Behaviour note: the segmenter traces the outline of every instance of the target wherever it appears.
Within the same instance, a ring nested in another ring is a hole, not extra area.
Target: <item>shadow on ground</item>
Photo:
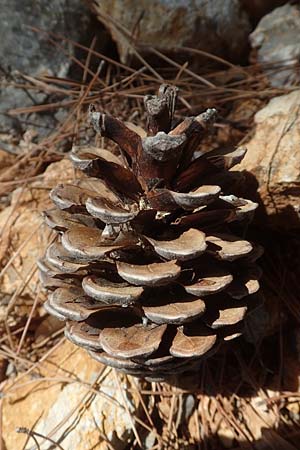
[[[285,450],[296,450],[300,448],[300,407],[299,403],[300,355],[300,225],[299,218],[294,210],[288,206],[281,214],[291,218],[285,229],[276,227],[279,221],[277,216],[267,216],[262,201],[258,196],[253,175],[250,175],[253,185],[244,196],[258,202],[260,206],[255,221],[248,227],[247,238],[263,245],[265,251],[259,262],[263,270],[261,285],[264,303],[249,316],[245,335],[220,349],[216,354],[204,362],[199,373],[173,377],[170,381],[173,385],[184,389],[181,407],[181,419],[177,417],[177,434],[186,438],[176,448],[174,441],[169,448],[212,450],[230,449]],[[233,434],[222,437],[217,424],[213,424],[218,431],[213,431],[210,423],[212,416],[208,410],[215,401],[215,414],[225,419],[227,430],[234,430]],[[201,437],[195,444],[195,436],[191,439],[191,417],[196,411],[203,410],[199,417],[199,429],[193,431]],[[159,433],[163,433],[161,421],[156,410],[153,419]],[[288,227],[293,223],[293,228]],[[189,443],[194,439],[194,444]],[[207,418],[205,411],[207,406]],[[237,193],[243,197],[241,192]]]

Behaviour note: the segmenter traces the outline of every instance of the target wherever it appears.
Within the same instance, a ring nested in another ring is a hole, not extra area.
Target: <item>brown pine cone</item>
[[[257,207],[256,203],[230,195],[227,190],[235,183],[237,173],[228,170],[243,159],[246,150],[240,148],[228,154],[219,151],[201,152],[201,140],[216,116],[216,111],[211,109],[195,117],[188,117],[171,130],[177,89],[167,85],[162,85],[157,96],[146,96],[145,102],[148,118],[148,136],[142,137],[119,120],[90,108],[90,117],[95,130],[118,144],[120,151],[118,156],[106,150],[89,146],[73,148],[70,156],[74,166],[84,172],[85,176],[71,183],[58,185],[50,194],[56,208],[45,212],[45,219],[48,225],[57,231],[57,240],[49,246],[45,256],[39,263],[41,279],[49,294],[45,307],[47,311],[66,322],[65,334],[73,342],[88,349],[92,357],[106,364],[133,375],[155,379],[164,379],[173,374],[197,369],[200,363],[217,349],[220,343],[241,335],[246,312],[257,305],[258,280],[260,272],[254,261],[261,255],[261,248],[231,233],[233,227],[240,230],[248,223]]]

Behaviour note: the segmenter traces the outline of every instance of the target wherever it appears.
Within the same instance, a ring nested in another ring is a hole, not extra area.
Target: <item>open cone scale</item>
[[[178,89],[168,85],[162,85],[157,96],[145,96],[145,107],[148,114],[148,136],[143,137],[114,117],[90,109],[90,119],[96,131],[117,143],[120,149],[119,156],[95,147],[74,147],[70,155],[74,166],[84,172],[85,177],[68,184],[62,184],[52,190],[51,196],[56,208],[45,212],[45,218],[48,225],[57,231],[57,240],[50,245],[39,265],[42,283],[49,292],[46,309],[58,318],[66,321],[65,334],[71,341],[88,349],[91,355],[98,360],[130,374],[151,379],[166,379],[173,374],[197,369],[203,360],[214,352],[223,341],[242,334],[245,315],[257,305],[260,272],[254,261],[262,254],[260,247],[231,232],[233,227],[242,230],[252,217],[257,204],[234,196],[230,191],[240,174],[228,170],[243,159],[246,150],[240,148],[227,153],[220,151],[201,153],[201,140],[216,118],[216,110],[210,109],[196,117],[189,117],[174,127],[174,111]]]

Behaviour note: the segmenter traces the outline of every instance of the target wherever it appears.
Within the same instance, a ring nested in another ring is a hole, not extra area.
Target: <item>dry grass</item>
[[[75,46],[86,52],[85,63],[67,54],[66,45],[70,40],[50,34],[48,40],[82,69],[82,81],[52,77],[34,77],[22,74],[14,88],[49,94],[49,103],[20,108],[9,112],[22,122],[30,114],[61,110],[65,111],[64,118],[44,139],[37,140],[29,131],[18,144],[14,155],[9,155],[10,164],[0,170],[0,195],[5,205],[10,204],[13,192],[13,204],[3,224],[0,244],[1,278],[2,282],[8,270],[13,270],[18,283],[15,292],[9,296],[2,294],[0,301],[2,315],[0,343],[0,394],[6,399],[14,390],[22,388],[22,383],[81,383],[87,390],[76,407],[68,412],[82,421],[82,409],[87,408],[93,395],[101,395],[99,385],[104,384],[111,369],[103,369],[94,383],[85,383],[75,378],[74,374],[57,372],[48,378],[44,375],[28,381],[29,374],[36,374],[63,343],[62,328],[49,324],[49,331],[38,340],[36,330],[45,319],[41,306],[45,296],[35,280],[36,268],[33,262],[25,273],[19,270],[19,257],[33,237],[40,232],[41,252],[51,237],[43,235],[45,231],[39,222],[26,238],[15,246],[14,226],[25,203],[31,202],[38,211],[44,206],[37,199],[39,191],[45,196],[52,186],[52,180],[45,176],[45,170],[50,164],[61,160],[74,142],[85,142],[94,139],[87,122],[87,107],[92,101],[105,111],[137,124],[144,124],[143,96],[156,90],[162,81],[176,84],[180,89],[178,117],[195,114],[209,106],[215,106],[221,111],[214,138],[221,143],[246,139],[251,130],[253,113],[257,107],[269,99],[287,91],[270,88],[260,68],[254,65],[241,68],[220,60],[225,68],[197,74],[185,64],[180,65],[154,49],[149,49],[161,62],[161,66],[152,67],[134,50],[142,66],[138,70],[116,61],[94,50],[95,42],[88,48],[73,42]],[[107,400],[129,415],[135,441],[128,444],[127,449],[143,448],[146,436],[153,435],[151,449],[191,449],[252,448],[297,449],[300,435],[300,417],[298,381],[300,365],[294,361],[297,356],[292,347],[296,341],[294,329],[299,325],[299,282],[289,269],[290,256],[285,235],[276,240],[277,246],[269,245],[263,262],[265,274],[265,291],[270,298],[273,327],[268,337],[252,345],[244,341],[236,342],[230,350],[214,357],[204,364],[198,378],[185,379],[185,388],[158,383],[146,384],[133,379],[128,384],[128,391],[138,397],[139,410],[132,412],[128,407],[119,373],[114,374],[116,387],[121,393],[122,405],[113,398]],[[38,448],[45,439],[61,450],[65,444],[54,442],[52,436],[43,436],[34,430],[36,423],[31,430],[20,428],[18,433],[25,433],[32,448]],[[229,119],[244,101],[255,101],[252,113],[245,120]],[[290,235],[291,250],[298,238]],[[188,54],[196,54],[199,50],[185,49]],[[215,57],[201,53],[209,62]],[[59,424],[63,430],[68,417]],[[114,449],[113,445],[107,441],[107,448]],[[27,198],[28,192],[33,192],[31,200]],[[0,449],[4,450],[3,443],[0,439]],[[0,431],[2,409],[0,404]],[[94,71],[95,60],[99,69]],[[106,439],[102,432],[101,439]]]

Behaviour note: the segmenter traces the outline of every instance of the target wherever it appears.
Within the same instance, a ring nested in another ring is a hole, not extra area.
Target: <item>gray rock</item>
[[[2,57],[0,63],[0,115],[1,119],[0,132],[11,132],[11,128],[18,129],[21,134],[27,126],[8,116],[8,111],[13,108],[27,106],[45,101],[46,95],[29,93],[23,90],[15,89],[14,85],[18,78],[18,72],[34,75],[45,74],[65,77],[70,66],[70,61],[63,52],[59,50],[49,43],[45,34],[33,32],[29,27],[36,27],[48,32],[60,34],[76,41],[80,40],[90,21],[89,11],[80,0],[54,0],[50,1],[46,0],[0,0],[0,53]],[[46,133],[49,128],[55,126],[55,121],[51,120],[47,121],[44,115],[43,124],[37,123],[37,129],[41,125],[40,129],[42,133]],[[72,55],[74,52],[73,45],[69,44],[67,49]],[[31,117],[29,122],[33,122],[38,118]]]
[[[95,0],[90,2],[99,18],[110,31],[117,44],[122,60],[126,62],[127,56],[131,53],[129,41],[133,40],[134,44],[141,50],[141,44],[152,46],[168,52],[179,46],[188,46],[237,60],[245,53],[250,27],[248,16],[242,9],[239,0],[154,0],[150,2],[146,0]],[[124,30],[128,32],[126,38],[124,34]]]
[[[272,86],[277,87],[285,87],[290,86],[300,81],[300,74],[298,66],[300,55],[300,42],[298,38],[300,31],[300,6],[287,4],[277,8],[269,14],[263,17],[250,37],[250,42],[252,47],[256,52],[256,58],[259,63],[273,65],[268,69],[264,69],[267,76]]]
[[[63,76],[68,68],[68,64],[64,54],[58,50],[47,41],[47,36],[42,33],[37,33],[31,30],[30,27],[36,27],[48,32],[66,35],[72,39],[78,39],[87,19],[87,13],[81,1],[73,0],[72,5],[66,0],[54,0],[50,2],[46,0],[1,0],[0,19],[1,23],[0,34],[0,53],[6,56],[2,62],[6,67],[10,67],[34,75],[45,72]],[[72,50],[71,45],[68,50]]]
[[[271,11],[277,7],[281,6],[286,3],[287,3],[288,0],[240,0],[244,9],[246,10],[252,20],[257,21],[263,17],[263,16]]]

